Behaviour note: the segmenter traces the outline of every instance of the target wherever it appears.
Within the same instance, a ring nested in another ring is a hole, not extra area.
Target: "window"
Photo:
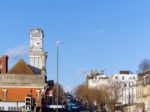
[[[148,76],[146,76],[145,80],[145,84],[150,84],[150,77]]]
[[[4,110],[4,107],[0,107],[0,110]]]
[[[122,80],[124,80],[124,76],[122,76]]]
[[[125,82],[124,87],[127,87],[127,84]]]
[[[115,79],[118,79],[118,76],[115,76]]]

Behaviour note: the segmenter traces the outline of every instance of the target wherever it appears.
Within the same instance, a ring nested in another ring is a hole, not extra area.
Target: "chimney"
[[[1,70],[1,74],[6,74],[8,71],[8,56],[7,55],[3,55],[1,58],[1,64],[2,66]]]
[[[126,70],[122,70],[121,69],[120,74],[130,74],[130,71]]]

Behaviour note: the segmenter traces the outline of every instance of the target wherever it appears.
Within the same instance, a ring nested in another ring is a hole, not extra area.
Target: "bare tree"
[[[53,95],[56,99],[57,86],[58,86],[59,90],[58,88],[59,91],[58,94],[59,102],[62,102],[64,99],[64,91],[63,87],[59,84],[60,85],[54,84],[54,86],[52,90],[53,91]]]
[[[139,68],[140,73],[144,73],[150,70],[150,60],[149,59],[145,59],[140,63]]]
[[[119,82],[110,81],[109,84],[105,85],[100,85],[94,88],[87,87],[89,86],[85,84],[83,84],[79,85],[76,89],[76,92],[75,92],[78,97],[88,104],[96,105],[97,107],[97,111],[103,111],[107,109],[110,112],[115,112],[115,107],[119,98],[121,85],[120,84]]]
[[[94,92],[95,90],[94,94],[95,98],[94,96],[94,100],[97,106],[97,111],[102,110],[100,111],[104,111],[106,102],[107,102],[107,98],[108,94],[107,96],[108,93],[106,88],[105,87],[107,86],[102,85],[104,86],[100,86],[97,88],[95,88]]]
[[[87,85],[86,84],[82,84],[80,85],[76,88],[75,93],[80,99],[81,100],[85,102],[90,102],[88,101],[89,99],[89,89]]]
[[[115,107],[118,102],[118,101],[120,97],[121,86],[120,82],[112,81],[108,84],[110,85],[107,87],[107,104],[109,108],[109,111],[111,112],[115,112]]]

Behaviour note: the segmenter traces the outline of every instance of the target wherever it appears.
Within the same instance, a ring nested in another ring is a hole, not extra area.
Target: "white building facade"
[[[103,74],[98,74],[100,75],[96,75],[92,77],[89,77],[87,82],[89,87],[92,87],[93,88],[105,85],[108,85],[109,79],[109,77],[108,76]]]
[[[44,54],[45,52],[43,50],[43,42],[44,34],[42,30],[38,28],[34,29],[32,29],[30,33],[30,48],[29,57],[29,61],[31,66],[36,68],[41,69],[45,67],[45,59]]]
[[[129,105],[135,102],[136,88],[136,83],[138,76],[137,78],[137,74],[130,73],[129,71],[120,71],[120,73],[114,74],[111,76],[102,74],[98,75],[95,75],[88,77],[88,81],[87,82],[90,88],[91,87],[97,87],[105,85],[109,85],[110,83],[110,81],[119,82],[121,85],[120,94],[119,92],[120,96],[118,103],[122,104],[123,105]]]
[[[134,74],[127,71],[120,71],[120,73],[112,75],[111,79],[112,77],[112,81],[113,80],[120,82],[122,86],[120,92],[120,96],[119,103],[121,103],[123,105],[129,105],[135,102],[136,89],[135,84],[136,86],[137,77],[138,79],[137,74]]]

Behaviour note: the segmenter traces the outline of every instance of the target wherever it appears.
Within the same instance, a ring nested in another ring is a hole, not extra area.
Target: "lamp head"
[[[62,43],[65,43],[63,41],[59,41],[59,39],[56,43],[56,46],[58,46]]]

